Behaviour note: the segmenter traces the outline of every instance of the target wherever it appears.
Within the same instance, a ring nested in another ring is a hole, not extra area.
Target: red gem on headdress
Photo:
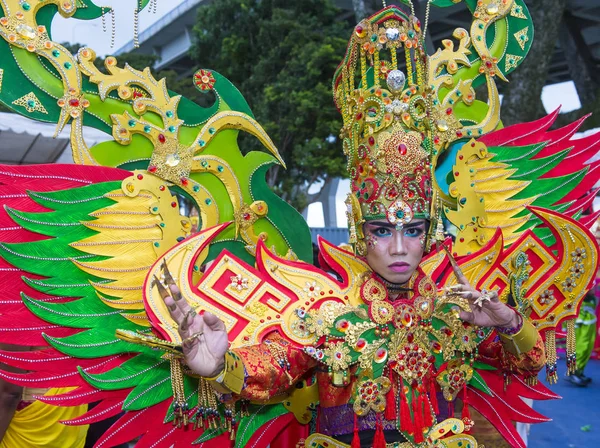
[[[165,135],[161,134],[159,134],[158,137],[159,142],[164,144],[166,140],[166,139]]]
[[[407,151],[407,146],[405,144],[401,143],[398,147],[398,152],[399,150],[400,155],[406,155]]]
[[[359,112],[356,116],[356,120],[361,120],[363,117],[362,111],[360,114]]]
[[[373,136],[370,136],[368,140],[369,144],[369,145],[374,146],[375,144],[375,140]]]
[[[439,144],[440,142],[440,138],[437,136],[434,137],[434,142],[435,144]]]
[[[447,115],[451,115],[452,113],[452,108],[448,108],[446,111]]]
[[[183,176],[180,180],[183,186],[184,184],[184,186],[188,185],[188,179],[184,177]]]
[[[456,133],[457,137],[459,137],[459,138],[463,136],[463,132],[459,130],[457,130]]]
[[[156,172],[157,168],[156,166],[150,166],[148,169],[148,171],[152,173]]]
[[[143,96],[141,92],[134,90],[133,93],[133,98],[136,99]]]
[[[69,105],[73,107],[79,107],[80,103],[78,99],[72,99],[69,101]]]

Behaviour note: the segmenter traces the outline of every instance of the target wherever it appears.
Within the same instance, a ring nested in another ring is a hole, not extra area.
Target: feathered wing
[[[454,145],[437,172],[439,184],[448,194],[448,201],[444,211],[449,221],[457,227],[457,239],[454,250],[459,256],[475,252],[487,244],[498,228],[502,231],[505,245],[513,244],[527,229],[531,230],[549,247],[556,241],[549,228],[532,212],[531,207],[542,208],[562,213],[578,220],[587,228],[595,221],[597,215],[581,216],[582,211],[586,210],[595,196],[595,187],[598,177],[598,160],[589,163],[598,152],[600,133],[580,139],[571,139],[584,119],[564,128],[553,131],[548,130],[556,118],[558,110],[548,116],[535,122],[517,125],[502,129],[466,143]]]
[[[567,344],[571,348],[567,356],[567,369],[574,369],[574,337],[573,324],[586,291],[591,288],[598,265],[598,250],[593,236],[586,227],[567,215],[545,209],[531,207],[526,210],[533,214],[551,234],[553,243],[549,245],[531,229],[526,230],[507,247],[500,228],[482,249],[472,254],[458,258],[458,264],[470,283],[478,289],[496,289],[502,300],[511,300],[518,310],[529,317],[545,339],[547,359],[547,380],[551,383],[557,380],[557,360],[555,344],[555,331],[565,323],[568,329]],[[467,402],[488,419],[512,446],[525,447],[512,422],[539,423],[551,420],[524,404],[520,397],[541,400],[560,398],[535,378],[527,378],[517,371],[503,372],[496,359],[483,358],[473,366],[476,374],[469,382]],[[425,270],[435,277],[445,271],[440,282],[441,288],[457,283],[448,259],[433,251],[424,264]]]
[[[3,378],[21,385],[76,388],[67,394],[43,398],[45,402],[69,406],[99,402],[91,411],[67,424],[86,424],[126,412],[98,444],[107,447],[143,436],[137,446],[189,446],[201,433],[175,430],[171,424],[159,425],[155,422],[173,420],[173,389],[170,360],[150,348],[116,338],[116,330],[145,335],[154,332],[143,301],[144,285],[151,281],[156,260],[197,230],[203,237],[203,261],[210,261],[226,250],[252,265],[259,242],[292,259],[312,260],[310,234],[301,216],[271,191],[265,180],[266,171],[274,164],[283,164],[273,143],[253,117],[246,101],[229,81],[212,70],[198,70],[192,80],[201,91],[212,92],[215,100],[209,108],[200,106],[168,90],[164,80],[156,80],[148,70],[138,71],[129,66],[119,67],[115,58],[106,58],[104,73],[94,66],[95,55],[92,49],[82,48],[76,56],[50,39],[49,28],[55,14],[82,19],[93,19],[108,11],[87,0],[75,2],[40,1],[27,10],[18,1],[6,0],[0,30],[1,102],[29,118],[57,123],[57,133],[70,123],[73,157],[78,166],[0,167],[0,196],[6,208],[0,216],[0,266],[2,278],[1,342],[46,348],[22,353],[2,352],[2,361],[26,370],[27,374],[2,373]],[[82,131],[85,124],[112,135],[112,140],[88,148]],[[243,155],[236,139],[241,130],[256,137],[256,150]],[[193,407],[198,380],[186,376],[184,388]],[[254,407],[248,421],[255,425],[266,410]],[[252,435],[252,425],[245,425],[246,434]]]
[[[146,333],[150,330],[142,299],[142,288],[149,268],[164,250],[189,234],[191,228],[188,217],[180,215],[177,199],[158,179],[146,180],[143,175],[112,168],[70,166],[67,176],[64,165],[30,167],[2,167],[2,195],[7,206],[2,213],[4,236],[0,249],[4,271],[1,320],[2,342],[47,349],[17,353],[4,351],[0,356],[4,362],[29,371],[24,374],[1,373],[4,379],[26,386],[49,387],[76,387],[71,393],[41,399],[52,404],[73,405],[100,402],[94,409],[70,424],[86,424],[118,414],[125,410],[134,412],[123,417],[111,439],[129,440],[157,429],[150,422],[162,421],[172,398],[169,362],[161,358],[162,353],[117,339],[115,329]],[[124,424],[140,414],[146,415],[147,426]]]
[[[272,192],[265,179],[266,171],[274,164],[284,165],[273,143],[253,115],[242,95],[228,80],[212,70],[197,70],[191,81],[203,92],[210,93],[215,101],[208,107],[203,107],[168,90],[165,80],[156,80],[148,69],[140,71],[129,66],[119,67],[116,58],[106,57],[104,73],[94,65],[96,57],[92,49],[84,48],[74,55],[53,41],[49,29],[55,14],[81,19],[93,19],[109,11],[86,0],[75,2],[38,1],[29,8],[22,8],[18,0],[7,0],[2,6],[4,14],[0,28],[0,54],[2,74],[1,101],[16,112],[37,120],[57,123],[57,133],[70,123],[73,158],[79,164],[117,167],[129,170],[140,169],[169,182],[167,186],[187,198],[184,205],[189,210],[196,209],[202,230],[223,222],[235,221],[235,225],[217,237],[211,250],[211,258],[226,248],[251,263],[259,237],[279,253],[310,261],[312,254],[308,228],[296,211]],[[96,127],[113,139],[88,148],[83,133],[83,126]],[[240,130],[256,137],[255,149],[266,149],[242,154],[236,141]],[[137,6],[143,8],[147,0]]]

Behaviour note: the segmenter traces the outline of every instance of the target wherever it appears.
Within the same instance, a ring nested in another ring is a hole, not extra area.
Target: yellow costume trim
[[[87,405],[71,407],[58,407],[36,401],[23,409],[15,412],[12,421],[0,443],[0,448],[20,448],[33,447],[56,448],[83,448],[88,430],[88,425],[78,426],[67,426],[58,422],[79,417],[87,411]],[[49,397],[67,392],[71,389],[51,389],[45,394]]]
[[[520,355],[529,351],[535,346],[538,336],[538,332],[531,322],[527,319],[524,319],[523,326],[519,332],[512,336],[501,334],[499,335],[505,349],[509,352],[515,355]]]
[[[244,385],[244,366],[242,361],[235,353],[228,351],[225,355],[225,366],[222,372],[215,377],[209,378],[205,378],[208,382],[217,392],[226,393],[231,393],[240,394]]]

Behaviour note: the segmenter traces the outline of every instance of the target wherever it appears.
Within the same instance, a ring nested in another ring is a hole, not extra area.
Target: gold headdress
[[[486,45],[475,42],[495,19],[502,17],[510,8],[509,2],[502,5],[478,2],[472,33],[480,60],[472,75],[456,77],[459,66],[471,67],[470,55],[471,39],[467,30],[457,29],[453,36],[459,40],[458,49],[450,39],[443,42],[445,48],[430,56],[425,52],[424,39],[426,28],[413,14],[408,15],[393,5],[360,22],[355,28],[344,59],[334,77],[334,94],[336,103],[343,117],[342,139],[350,173],[352,193],[347,202],[351,240],[356,243],[362,240],[361,222],[366,219],[386,219],[399,227],[415,218],[438,220],[440,200],[436,191],[433,171],[440,153],[457,139],[479,136],[496,128],[499,122],[498,96],[493,79],[497,75],[504,78]],[[488,110],[476,117],[467,111],[474,101],[473,78],[480,75],[487,79],[490,98]],[[399,69],[398,58],[402,53],[406,63],[406,74]]]

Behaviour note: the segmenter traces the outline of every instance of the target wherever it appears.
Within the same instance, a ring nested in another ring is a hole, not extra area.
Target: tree
[[[274,141],[287,165],[287,171],[278,166],[272,168],[267,175],[268,184],[301,212],[318,197],[308,195],[309,187],[319,181],[329,182],[331,178],[345,175],[345,162],[337,136],[341,127],[341,119],[332,101],[331,83],[335,68],[343,56],[351,25],[337,21],[338,12],[328,0],[299,0],[292,2],[285,0],[224,0],[199,8],[197,24],[194,29],[196,43],[191,52],[192,58],[203,68],[214,69],[232,81],[245,96],[257,119]]]
[[[364,0],[352,0],[353,9],[355,14],[356,23],[358,23],[363,19],[365,18],[367,14]]]
[[[560,18],[565,10],[566,0],[532,0],[527,2],[527,6],[531,14],[535,28],[535,34],[534,41],[527,57],[521,66],[510,75],[510,82],[505,85],[501,116],[505,125],[509,125],[522,122],[531,121],[546,114],[541,99],[541,93],[546,81],[550,63],[560,31]]]

